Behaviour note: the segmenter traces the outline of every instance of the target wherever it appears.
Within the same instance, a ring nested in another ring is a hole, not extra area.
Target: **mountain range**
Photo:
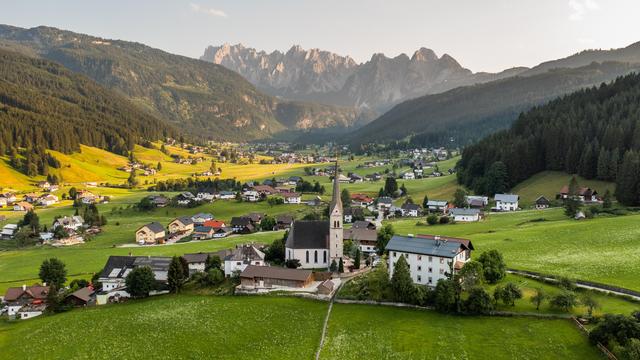
[[[277,99],[258,90],[241,76],[219,65],[172,54],[137,43],[117,40],[108,40],[92,36],[46,27],[26,29],[0,24],[0,47],[56,62],[75,72],[85,75],[102,85],[124,96],[153,116],[160,118],[180,131],[195,137],[218,140],[243,141],[267,138],[286,130],[303,130],[320,127],[350,127],[362,119],[356,109]]]
[[[440,93],[457,87],[496,80],[516,75],[529,69],[523,68],[514,68],[496,74],[486,73],[474,73],[460,65],[455,59],[447,54],[438,57],[434,51],[426,48],[418,49],[410,58],[406,53],[390,58],[380,53],[374,54],[369,61],[359,64],[349,57],[317,49],[304,50],[299,46],[293,46],[286,52],[274,51],[270,53],[246,47],[241,44],[233,45],[226,44],[216,47],[208,46],[201,59],[222,65],[240,74],[260,89],[272,95],[288,99],[311,101],[335,105],[367,109],[382,113],[394,105],[408,99],[427,94]]]

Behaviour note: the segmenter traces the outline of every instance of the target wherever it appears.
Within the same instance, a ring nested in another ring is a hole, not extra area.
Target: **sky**
[[[295,44],[308,48],[316,48],[350,56],[358,62],[365,62],[376,52],[392,57],[402,53],[411,54],[422,46],[432,49],[439,55],[447,53],[471,70],[496,72],[515,66],[532,66],[544,61],[565,57],[585,49],[606,49],[624,47],[640,40],[640,0],[342,0],[71,0],[16,0],[4,2],[0,15],[0,23],[23,27],[45,25],[106,38],[140,42],[169,52],[197,58],[202,55],[206,46],[241,43],[246,46],[268,51],[278,50],[285,51]]]

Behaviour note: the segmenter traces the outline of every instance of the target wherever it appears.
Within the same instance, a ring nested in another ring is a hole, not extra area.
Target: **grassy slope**
[[[475,247],[477,256],[483,251],[494,249],[501,250],[509,267],[579,278],[640,290],[640,280],[637,275],[640,271],[640,246],[636,243],[640,235],[640,229],[637,225],[640,219],[640,215],[633,215],[617,217],[601,217],[590,220],[578,221],[566,219],[561,208],[542,211],[532,210],[509,214],[490,214],[485,221],[477,223],[428,226],[416,226],[416,220],[401,220],[392,222],[398,234],[437,234],[445,236],[457,236],[471,239]]]
[[[329,323],[328,336],[321,358],[334,359],[362,359],[366,358],[409,359],[423,358],[436,359],[594,359],[600,358],[596,350],[589,346],[587,338],[578,332],[573,324],[565,320],[544,320],[528,318],[517,318],[457,317],[439,314],[434,312],[371,306],[335,304]]]
[[[572,176],[562,172],[546,171],[537,174],[525,181],[517,185],[512,191],[512,193],[520,195],[522,205],[527,206],[532,205],[539,196],[544,195],[548,200],[553,200],[562,187],[569,184]],[[581,186],[587,186],[598,191],[602,196],[607,189],[614,193],[615,187],[615,183],[593,180],[586,180],[580,177],[576,177]]]
[[[288,298],[246,297],[213,297],[183,295],[169,296],[130,303],[89,309],[8,325],[0,323],[0,354],[3,359],[46,358],[71,359],[85,358],[100,359],[124,358],[131,359],[166,358],[271,359],[311,359],[319,341],[327,303]]]

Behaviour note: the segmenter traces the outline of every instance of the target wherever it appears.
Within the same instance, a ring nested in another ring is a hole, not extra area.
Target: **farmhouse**
[[[18,225],[16,224],[6,224],[2,229],[0,233],[0,238],[3,239],[12,239],[17,231],[18,231]]]
[[[4,208],[8,205],[8,201],[7,198],[2,195],[0,195],[0,208]]]
[[[595,190],[588,187],[581,187],[576,190],[575,196],[577,196],[580,201],[586,203],[597,202],[599,201],[598,196],[598,192]],[[569,186],[565,185],[560,191],[557,198],[566,199],[571,195],[570,191]]]
[[[352,206],[361,207],[367,207],[374,203],[374,199],[364,194],[352,194],[351,197],[351,204]]]
[[[389,210],[393,204],[393,200],[389,197],[380,197],[377,199],[377,203],[378,211],[382,211]]]
[[[413,217],[417,217],[421,215],[420,214],[422,209],[419,204],[406,203],[401,206],[401,211],[403,216]]]
[[[78,215],[70,216],[66,216],[59,218],[54,221],[52,225],[52,229],[56,229],[57,227],[61,226],[67,231],[78,231],[78,229],[84,226],[84,221],[82,217]]]
[[[213,220],[214,218],[214,216],[212,214],[208,213],[199,213],[197,214],[192,216],[191,219],[194,224],[198,224],[199,225],[205,223],[206,221]]]
[[[281,195],[284,199],[284,203],[289,204],[300,204],[301,202],[301,195],[298,193],[282,193]]]
[[[469,207],[474,208],[483,208],[487,206],[489,201],[489,198],[485,196],[466,196],[465,198]]]
[[[27,212],[34,209],[33,205],[32,205],[29,203],[24,201],[20,201],[22,202],[15,203],[13,207],[14,212],[15,211],[18,211]]]
[[[480,220],[480,210],[473,208],[454,208],[449,211],[449,215],[453,217],[454,221],[459,222],[475,222]]]
[[[264,257],[265,259],[265,254],[253,245],[239,245],[232,252],[224,258],[224,272],[226,277],[230,277],[236,272],[242,272],[248,265],[265,266]]]
[[[518,206],[519,200],[519,196],[511,194],[495,194],[495,198],[496,204],[494,210],[497,211],[515,211],[520,207]]]
[[[22,285],[22,287],[14,287],[8,288],[3,299],[7,305],[7,313],[9,317],[16,317],[20,319],[26,319],[41,315],[46,307],[46,302],[49,290],[49,287],[36,284],[28,287],[26,285]]]
[[[37,203],[42,206],[50,206],[56,204],[59,200],[60,199],[56,196],[51,194],[46,194],[39,197]]]
[[[161,208],[167,206],[169,203],[169,199],[166,197],[162,195],[152,195],[148,197],[152,204],[156,207]]]
[[[402,179],[407,180],[411,180],[415,179],[415,175],[413,171],[408,171],[402,174]]]
[[[235,233],[244,234],[254,233],[257,229],[253,222],[252,222],[250,218],[246,217],[233,217],[231,220],[231,226]]]
[[[197,199],[192,193],[188,192],[184,192],[182,193],[177,195],[174,199],[178,205],[187,206],[192,203],[197,202]]]
[[[110,256],[105,266],[100,274],[98,281],[102,284],[102,289],[97,293],[96,302],[99,306],[110,302],[117,301],[121,298],[127,298],[131,295],[127,292],[126,285],[126,277],[132,270],[138,267],[147,266],[153,271],[156,282],[156,290],[150,292],[150,295],[155,295],[167,292],[166,288],[168,277],[168,271],[171,260],[171,257],[129,256]]]
[[[294,219],[292,215],[277,215],[275,221],[276,219],[276,224],[274,228],[274,230],[283,230],[290,229],[292,224],[293,224]]]
[[[340,196],[340,190],[338,177],[336,175],[333,182],[333,190],[332,201],[329,208],[329,221],[318,220],[304,221],[298,220],[293,223],[285,244],[285,256],[286,260],[290,260],[297,259],[303,268],[328,268],[333,260],[337,263],[343,256],[343,208]],[[336,161],[334,173],[338,175],[338,165]]]
[[[218,196],[220,199],[225,200],[231,199],[235,199],[236,195],[236,193],[231,191],[221,191]]]
[[[209,257],[209,253],[194,253],[190,254],[186,254],[182,256],[188,265],[189,275],[192,275],[197,272],[204,272],[205,270],[207,258]]]
[[[539,210],[545,209],[550,207],[550,202],[546,197],[542,196],[541,196],[537,198],[535,202],[535,208]]]
[[[95,305],[95,300],[96,300],[94,288],[90,286],[87,286],[76,291],[66,296],[64,300],[65,304],[77,307],[88,306]]]
[[[256,192],[258,191],[250,190],[246,190],[248,191],[243,192],[242,196],[244,201],[251,202],[256,202],[260,200],[261,198],[260,193]]]
[[[213,238],[214,235],[216,230],[212,227],[198,225],[200,226],[195,226],[194,230],[192,234],[192,238],[195,240],[200,240],[209,239]]]
[[[447,210],[448,206],[448,201],[444,200],[429,200],[427,203],[427,208],[430,213],[441,213],[445,214]]]
[[[199,190],[196,196],[198,200],[203,202],[207,201],[208,202],[212,202],[215,198],[216,196],[214,191],[212,190]]]
[[[136,238],[136,242],[141,245],[158,244],[164,243],[166,234],[164,226],[157,222],[153,222],[143,226],[137,230],[135,234]]]
[[[170,222],[168,228],[170,234],[181,234],[187,236],[191,234],[194,230],[194,223],[191,217],[185,216],[177,218]]]
[[[376,225],[373,223],[369,221],[361,220],[354,222],[352,226],[353,229],[369,229],[374,230],[376,229]]]
[[[344,223],[352,223],[352,222],[357,220],[358,219],[364,219],[364,212],[362,208],[356,207],[354,208],[348,208],[344,209]]]
[[[278,267],[270,267],[249,265],[245,268],[240,275],[240,287],[246,289],[269,288],[303,288],[309,286],[314,280],[312,271],[308,270],[282,268]]]
[[[354,243],[358,245],[362,253],[367,254],[371,253],[376,251],[377,241],[377,232],[375,229],[363,228],[352,228],[350,229],[344,229],[344,239],[353,241]]]
[[[421,235],[417,237],[409,236],[401,236],[395,235],[387,244],[386,249],[389,253],[389,275],[392,276],[394,271],[394,266],[399,258],[404,255],[409,265],[410,272],[414,283],[424,285],[435,286],[440,279],[446,279],[452,268],[454,272],[459,271],[470,258],[470,253],[473,247],[469,240],[443,237],[432,235]]]

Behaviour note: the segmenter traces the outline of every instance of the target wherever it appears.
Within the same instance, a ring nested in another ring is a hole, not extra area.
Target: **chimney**
[[[47,283],[45,282],[43,282],[42,286],[46,287],[47,285]]]
[[[25,291],[26,291],[26,284],[23,284],[22,286],[22,290]]]

